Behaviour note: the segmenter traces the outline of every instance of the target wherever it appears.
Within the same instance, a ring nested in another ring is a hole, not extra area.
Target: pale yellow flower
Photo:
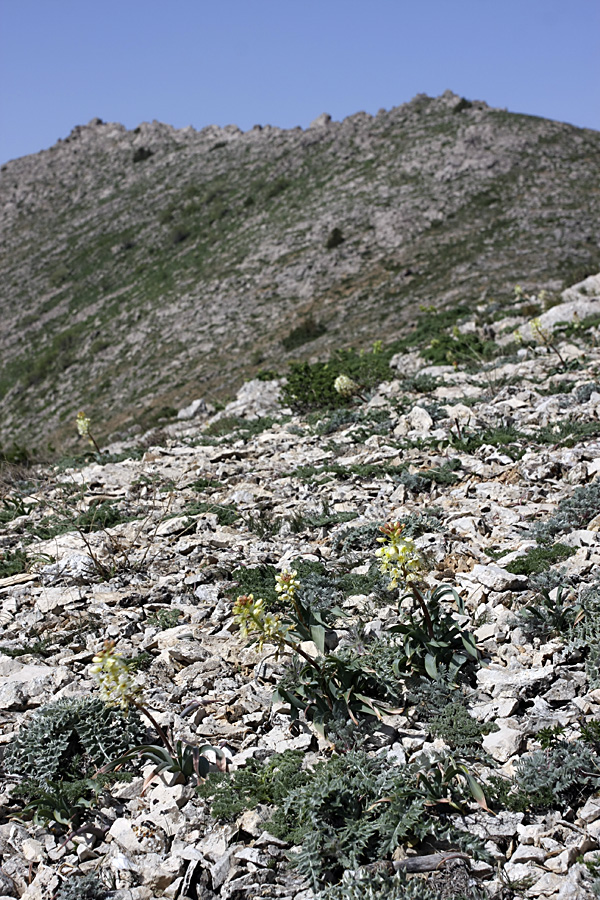
[[[335,380],[333,386],[336,392],[343,396],[351,396],[359,391],[359,385],[347,375],[341,374]]]
[[[126,662],[120,653],[116,652],[114,641],[106,641],[103,650],[93,657],[90,673],[99,684],[101,699],[108,705],[118,705],[126,709],[139,689],[134,682]]]
[[[394,589],[401,583],[406,585],[418,581],[423,569],[423,561],[411,538],[402,537],[403,527],[396,521],[380,528],[384,536],[377,540],[384,545],[375,554],[379,560],[380,571],[390,576],[389,588]]]
[[[89,430],[91,422],[90,418],[86,416],[85,412],[81,411],[77,414],[76,424],[77,422],[77,429],[80,436],[85,437],[89,437]]]
[[[300,582],[297,578],[297,570],[288,571],[284,569],[281,573],[275,577],[276,584],[275,589],[281,596],[282,601],[293,601],[295,594],[300,586]]]

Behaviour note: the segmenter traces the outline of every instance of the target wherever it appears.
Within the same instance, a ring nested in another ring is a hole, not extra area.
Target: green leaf
[[[472,634],[461,634],[461,638],[466,652],[471,656],[476,659],[478,659],[479,655],[474,637]]]
[[[472,774],[465,770],[465,775],[472,795],[473,797],[480,807],[489,812],[491,812],[487,804],[487,801],[483,790],[478,781],[474,778]]]
[[[325,628],[321,625],[312,625],[310,629],[311,637],[317,648],[323,656],[325,652]]]
[[[424,662],[425,669],[427,673],[432,679],[436,679],[438,674],[437,666],[436,661],[432,654],[428,653],[427,652]]]

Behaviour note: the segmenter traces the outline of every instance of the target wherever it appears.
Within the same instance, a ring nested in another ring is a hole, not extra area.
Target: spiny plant
[[[473,798],[485,806],[485,799],[480,787],[464,765],[449,757],[422,765],[412,764],[401,767],[391,765],[383,757],[371,757],[362,752],[351,752],[316,765],[306,783],[291,791],[269,823],[271,832],[302,847],[292,860],[303,875],[310,880],[314,889],[322,888],[327,880],[340,877],[344,869],[355,869],[362,865],[390,857],[397,847],[408,842],[413,845],[430,838],[481,854],[484,850],[479,841],[454,825],[452,815],[465,811]]]
[[[600,788],[600,757],[594,748],[583,741],[572,741],[556,740],[548,749],[535,751],[520,759],[516,765],[514,777],[504,780],[495,775],[490,778],[493,799],[501,807],[516,811],[529,812],[539,812],[554,809],[562,810],[569,806],[577,807],[584,804],[587,799]]]
[[[4,764],[6,771],[33,778],[42,783],[58,780],[64,778],[91,775],[100,767],[144,740],[146,733],[137,711],[110,707],[97,698],[65,698],[44,706],[34,714],[28,724],[21,728],[5,751]]]
[[[109,777],[101,771],[116,755],[128,750],[145,738],[145,731],[137,713],[108,707],[99,699],[77,698],[66,698],[48,705],[36,712],[29,723],[19,731],[5,752],[4,767],[7,772],[23,776],[23,781],[13,790],[12,797],[26,801],[19,815],[24,818],[32,817],[37,824],[53,822],[72,828],[78,827],[110,783],[128,777],[123,775]]]
[[[442,894],[437,888],[421,877],[408,878],[403,872],[393,874],[363,869],[356,871],[346,871],[338,884],[324,888],[317,896],[318,900],[443,900],[479,900],[484,900],[485,895],[476,888],[469,888],[468,893],[450,894],[445,889]]]
[[[147,624],[162,630],[166,630],[175,627],[182,615],[181,609],[176,608],[171,608],[167,609],[160,609],[148,617]]]
[[[600,584],[596,582],[590,585],[581,592],[579,600],[580,608],[573,620],[571,628],[567,632],[568,641],[567,646],[583,651],[585,655],[585,667],[589,685],[592,689],[600,687]]]
[[[537,523],[533,529],[534,536],[539,541],[545,543],[549,541],[556,535],[562,533],[568,533],[576,529],[584,528],[594,517],[600,513],[600,480],[596,479],[589,484],[576,488],[571,496],[560,501],[556,513],[545,522]]]
[[[302,769],[304,754],[299,751],[286,751],[281,754],[274,754],[263,765],[256,759],[249,760],[244,768],[238,769],[230,775],[215,773],[209,774],[205,782],[196,788],[198,795],[209,802],[212,816],[220,822],[234,822],[243,811],[254,809],[260,804],[279,805],[289,793],[309,780],[309,773]]]
[[[90,873],[82,876],[75,875],[65,880],[58,890],[55,896],[55,900],[106,900],[108,894],[108,890],[102,883],[96,874]]]

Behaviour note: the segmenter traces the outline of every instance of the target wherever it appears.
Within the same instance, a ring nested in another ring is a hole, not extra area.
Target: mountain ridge
[[[494,109],[447,92],[437,99],[419,95],[408,103],[373,116],[359,112],[338,123],[321,116],[307,129],[254,128],[244,133],[234,126],[176,130],[160,123],[145,123],[133,130],[95,119],[46,151],[9,162],[0,169],[0,269],[3,273],[0,399],[0,443],[68,444],[74,433],[73,418],[80,407],[90,412],[106,436],[151,424],[198,396],[220,400],[263,367],[284,373],[289,359],[324,358],[338,346],[367,347],[374,339],[400,337],[415,320],[420,306],[445,307],[497,296],[507,302],[517,281],[532,290],[554,292],[600,269],[596,221],[600,218],[600,133]],[[282,342],[305,324],[310,340],[286,350]]]

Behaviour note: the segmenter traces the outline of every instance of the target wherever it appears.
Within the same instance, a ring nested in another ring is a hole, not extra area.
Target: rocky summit
[[[285,375],[289,360],[324,358],[337,347],[367,348],[373,340],[404,337],[422,306],[445,309],[510,296],[514,285],[555,293],[600,270],[599,224],[600,135],[594,131],[492,108],[447,92],[436,99],[421,94],[408,103],[373,116],[358,112],[339,123],[322,114],[305,130],[257,126],[243,134],[236,126],[176,130],[160,123],[144,123],[133,130],[95,119],[41,153],[8,162],[0,170],[0,312],[0,447],[43,450],[68,446],[78,409],[92,415],[103,439],[149,429],[197,397],[222,402],[262,369]]]
[[[93,418],[79,422],[83,454],[52,466],[3,463],[0,550],[0,750],[0,897],[30,900],[154,900],[313,900],[495,898],[593,900],[600,888],[600,275],[593,275],[555,297],[516,286],[509,305],[482,302],[435,338],[388,355],[383,347],[294,368],[285,380],[249,380],[222,411],[190,396],[174,422],[107,445],[95,436]]]

